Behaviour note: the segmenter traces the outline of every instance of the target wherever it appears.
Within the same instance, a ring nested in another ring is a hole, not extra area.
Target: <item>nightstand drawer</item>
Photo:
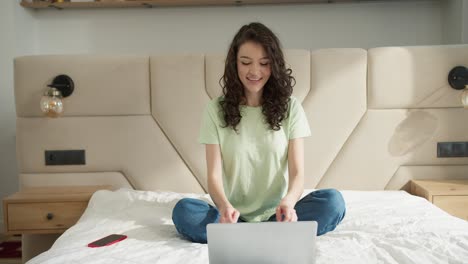
[[[61,232],[76,223],[79,218],[87,207],[87,202],[46,202],[44,203],[12,203],[8,204],[8,229],[11,231],[31,231],[33,230],[38,231],[42,230],[46,232],[50,232],[54,230]]]
[[[437,206],[450,214],[463,219],[468,220],[468,196],[449,196],[435,195],[437,196],[433,196],[433,203]]]

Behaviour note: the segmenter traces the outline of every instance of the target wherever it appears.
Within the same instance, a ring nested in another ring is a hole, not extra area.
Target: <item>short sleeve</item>
[[[199,137],[199,143],[204,144],[219,144],[219,140],[217,128],[218,126],[216,120],[216,110],[214,106],[215,106],[216,102],[211,101],[205,108],[203,113],[200,130]]]
[[[300,102],[295,98],[291,96],[289,118],[289,139],[299,138],[303,137],[307,137],[311,135],[309,124],[304,110]]]

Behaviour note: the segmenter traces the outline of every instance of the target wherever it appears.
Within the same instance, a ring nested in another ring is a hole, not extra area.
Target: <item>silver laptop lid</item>
[[[241,263],[246,264],[272,264],[281,263],[308,264],[315,263],[315,240],[317,232],[317,222],[313,221],[303,221],[301,222],[273,222],[251,223],[221,224],[209,224],[207,227],[207,233],[209,256],[209,260],[210,264],[237,264]]]

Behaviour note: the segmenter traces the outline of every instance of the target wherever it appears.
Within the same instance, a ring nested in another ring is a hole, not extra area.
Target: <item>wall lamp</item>
[[[463,90],[461,96],[461,100],[464,107],[468,109],[468,70],[466,67],[462,66],[457,66],[452,69],[449,73],[448,77],[448,81],[451,87],[457,90]]]
[[[73,93],[74,87],[74,82],[69,76],[65,75],[57,75],[53,80],[51,84],[47,85],[49,87],[42,97],[40,103],[40,107],[43,113],[49,117],[57,117],[61,115],[64,110],[62,98],[67,97]]]

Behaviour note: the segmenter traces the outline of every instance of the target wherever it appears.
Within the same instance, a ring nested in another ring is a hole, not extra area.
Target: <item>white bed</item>
[[[468,222],[451,216],[420,197],[413,196],[403,191],[342,191],[347,204],[347,212],[345,220],[333,231],[317,238],[317,263],[445,263],[468,263]],[[171,211],[176,202],[183,197],[194,197],[209,200],[209,195],[187,194],[160,192],[138,191],[127,189],[120,189],[116,191],[100,191],[94,194],[87,209],[77,224],[68,230],[58,239],[50,250],[29,261],[30,264],[41,263],[117,263],[121,264],[134,263],[204,263],[208,263],[207,245],[188,242],[177,233],[171,219]],[[129,235],[127,239],[111,246],[99,248],[87,248],[88,243],[112,233]]]

